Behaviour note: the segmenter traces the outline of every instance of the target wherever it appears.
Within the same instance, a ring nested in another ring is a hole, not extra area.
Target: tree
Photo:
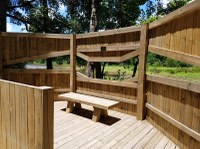
[[[140,14],[140,6],[144,4],[147,0],[97,0],[98,3],[96,8],[97,26],[97,30],[102,30],[111,29],[130,26],[136,24],[136,21]],[[92,8],[92,0],[78,0],[80,1],[73,0],[69,0],[64,3],[68,7],[67,12],[69,19],[70,22],[76,22],[76,26],[75,24],[72,24],[78,28],[73,28],[72,32],[77,33],[82,33],[89,32],[90,30],[90,24]]]
[[[7,12],[6,16],[10,17],[12,23],[19,25],[25,24],[24,25],[26,26],[26,30],[30,32],[49,33],[61,33],[65,32],[68,28],[69,26],[66,18],[61,15],[58,11],[59,5],[59,1],[57,0],[32,0],[28,1],[20,0],[9,0],[8,3]],[[51,69],[53,68],[52,63],[52,59],[48,57],[47,62],[47,69]]]
[[[0,31],[6,32],[6,8],[7,4],[6,6],[6,0],[1,0],[0,3]]]
[[[192,0],[173,0],[168,3],[166,8],[163,7],[163,5],[159,4],[160,5],[157,13],[159,15],[164,15],[169,14],[169,13],[174,11],[179,8],[185,5],[190,1]]]
[[[140,14],[140,6],[144,4],[147,0],[93,0],[81,0],[77,1],[73,0],[68,0],[70,1],[66,1],[67,9],[68,7],[67,12],[69,15],[70,22],[75,22],[71,28],[71,32],[76,33],[80,33],[97,31],[101,29],[105,30],[107,29],[111,29],[130,26],[134,24],[136,24],[137,19]],[[105,67],[106,63],[103,63],[102,68],[101,67],[101,63],[88,63],[87,68],[87,75],[93,77],[94,69],[96,70],[96,77],[98,78],[102,78],[104,73],[103,71]]]

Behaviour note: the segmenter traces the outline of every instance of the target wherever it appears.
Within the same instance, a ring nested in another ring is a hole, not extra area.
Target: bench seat
[[[82,94],[78,93],[71,92],[67,93],[61,94],[57,97],[60,99],[68,101],[68,105],[66,111],[66,112],[71,113],[74,107],[74,104],[80,108],[81,107],[80,104],[85,104],[93,106],[94,110],[92,120],[96,122],[99,121],[101,115],[106,116],[107,116],[107,110],[118,105],[119,103],[118,101],[114,101],[109,99],[102,98],[89,95]]]

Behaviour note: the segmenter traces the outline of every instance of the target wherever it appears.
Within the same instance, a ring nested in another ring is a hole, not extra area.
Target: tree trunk
[[[6,0],[0,0],[0,31],[5,32],[6,32],[6,21],[7,23],[6,18]]]
[[[90,30],[88,31],[92,32],[95,32],[97,28],[96,29],[97,24],[96,11],[96,7],[95,6],[96,0],[92,0],[92,4],[91,9],[93,10],[91,10],[90,25]],[[89,62],[88,61],[87,66],[86,72],[88,77],[93,77],[94,79],[94,65],[95,67],[94,63]]]
[[[90,22],[90,32],[93,32],[97,31],[97,20],[96,11],[99,4],[99,1],[97,0],[92,0],[92,4],[91,9],[92,9],[91,13]],[[87,67],[88,77],[91,76],[93,76],[94,78],[94,73],[93,74],[89,74],[89,72],[94,72],[94,70],[94,69],[96,70],[95,77],[97,78],[103,78],[103,76],[101,72],[101,63],[99,62],[92,63],[88,62]],[[93,70],[91,70],[89,69],[93,69]],[[91,66],[92,65],[94,66]]]
[[[103,78],[101,71],[101,63],[100,62],[96,62],[95,64],[96,74],[96,78]]]
[[[43,11],[43,32],[48,33],[50,32],[48,28],[47,28],[49,24],[48,23],[48,0],[42,0],[42,5],[44,10]],[[52,58],[48,58],[46,59],[47,63],[47,69],[53,69]]]
[[[137,59],[134,66],[133,73],[132,77],[135,77],[137,70],[138,65],[139,63],[139,59],[137,57]]]
[[[52,58],[47,58],[46,62],[47,60],[47,69],[53,69],[52,60]]]
[[[89,62],[87,64],[87,68],[86,73],[88,77],[94,78],[94,64]]]

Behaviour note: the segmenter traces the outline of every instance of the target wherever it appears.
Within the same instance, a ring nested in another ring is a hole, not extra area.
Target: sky
[[[27,31],[23,29],[25,29],[25,26],[23,25],[20,26],[10,23],[10,19],[8,17],[7,19],[7,32],[25,32]],[[64,14],[66,9],[67,8],[63,6],[65,5],[60,5],[59,12],[62,14]],[[170,0],[163,0],[164,7]],[[153,0],[154,2],[157,0]]]

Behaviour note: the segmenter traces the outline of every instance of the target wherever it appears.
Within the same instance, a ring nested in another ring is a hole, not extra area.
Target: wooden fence
[[[199,39],[200,33],[200,1],[198,0],[197,0],[173,12],[157,21],[150,24],[149,27],[150,28],[149,33],[149,51],[160,55],[166,56],[173,59],[198,66],[200,66],[200,60],[199,62],[200,56],[200,37]]]
[[[200,145],[200,91],[200,85],[193,83],[180,80],[154,76],[148,76],[146,81],[146,60],[148,51],[154,53],[197,66],[200,66],[200,0],[195,0],[189,4],[166,16],[153,23],[140,26],[124,28],[101,32],[67,36],[63,35],[27,34],[0,33],[0,45],[2,56],[0,54],[0,77],[2,76],[1,71],[3,71],[3,78],[34,85],[48,85],[53,86],[57,89],[62,89],[62,91],[73,91],[108,98],[122,102],[115,110],[134,115],[139,119],[145,118],[159,129],[182,148],[198,148]],[[76,56],[80,57],[90,62],[122,62],[137,56],[139,57],[139,72],[138,79],[134,82],[125,83],[123,82],[108,81],[84,77],[76,72]],[[59,72],[56,70],[10,70],[4,69],[7,65],[39,58],[45,58],[63,55],[67,55],[70,54],[70,71],[66,72]],[[18,50],[20,53],[12,53],[12,49],[14,51]],[[52,54],[48,49],[53,52]]]
[[[147,93],[146,112],[147,120],[149,121],[158,128],[166,135],[177,144],[182,148],[199,148],[200,144],[200,85],[191,82],[163,77],[151,76],[147,76]],[[200,15],[200,1],[197,0],[185,6],[153,23],[149,24],[149,43],[148,47],[149,51],[154,53],[187,63],[197,66],[200,66],[200,23],[199,19]]]
[[[54,116],[53,111],[53,89],[49,87],[37,87],[26,85],[21,84],[8,81],[0,80],[0,140],[1,148],[6,149],[6,148],[27,149],[33,148],[34,149],[45,149],[43,148],[53,149],[53,120]]]
[[[121,81],[122,82],[116,81],[111,81],[99,79],[94,79],[88,78],[82,75],[78,74],[77,83],[77,88],[76,92],[87,94],[100,97],[106,98],[118,101],[120,101],[120,103],[118,107],[114,108],[114,110],[133,115],[137,115],[137,83],[132,81],[132,83],[129,83]]]
[[[2,48],[2,56],[3,64],[6,65],[14,64],[19,63],[25,62],[37,59],[47,58],[65,55],[69,55],[69,49],[70,49],[69,45],[70,39],[69,41],[69,36],[64,35],[42,34],[14,33],[2,33],[1,42],[2,40],[1,50]]]
[[[147,109],[147,120],[154,124],[158,128],[172,140],[181,148],[198,148],[200,145],[200,128],[199,130],[200,122],[200,84],[197,84],[186,81],[181,81],[176,79],[172,79],[164,77],[152,76],[148,76],[147,79],[147,101],[146,105]]]
[[[50,86],[54,87],[54,99],[57,100],[57,95],[61,93],[68,92],[70,87],[70,70],[44,70],[36,69],[30,70],[22,69],[24,70],[16,69],[4,69],[3,76],[4,79],[17,82],[23,83],[36,86]]]

